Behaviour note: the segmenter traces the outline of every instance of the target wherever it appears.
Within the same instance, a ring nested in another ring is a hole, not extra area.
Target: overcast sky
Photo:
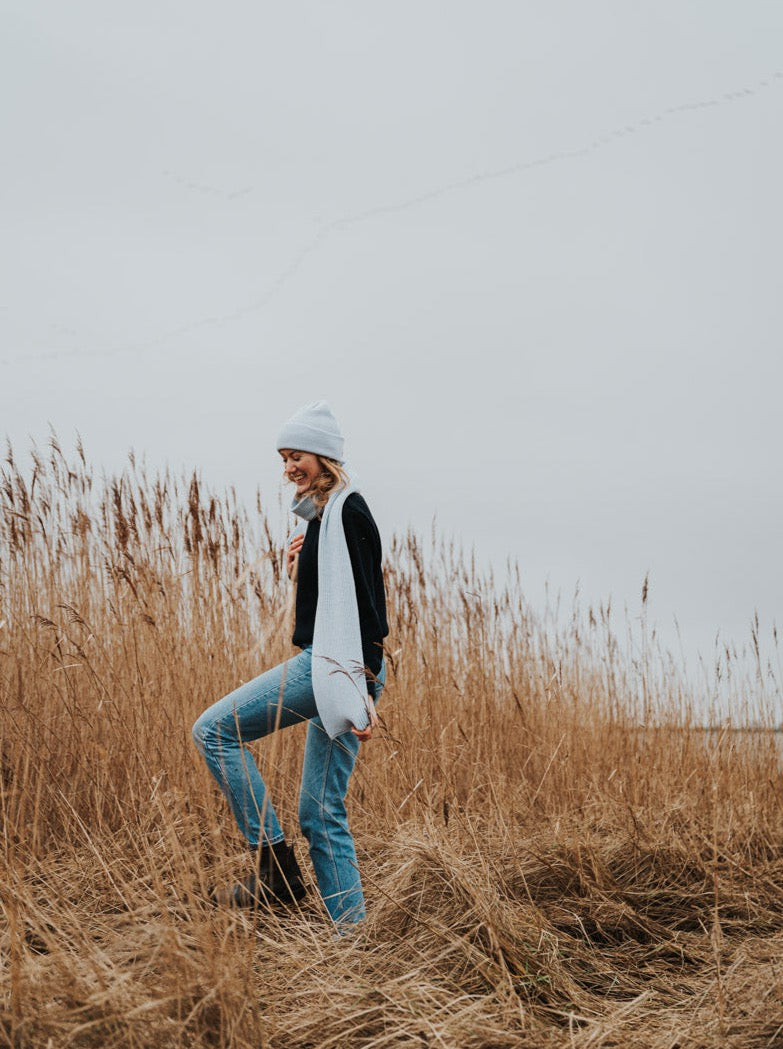
[[[304,402],[326,397],[344,426],[349,453],[384,532],[432,521],[502,567],[507,555],[519,560],[533,604],[541,602],[544,582],[597,603],[610,595],[637,615],[643,576],[651,572],[651,616],[671,642],[676,614],[687,654],[710,653],[715,632],[744,641],[755,608],[767,633],[783,616],[781,448],[783,175],[783,5],[774,1],[496,2],[296,3],[143,0],[122,4],[2,0],[2,260],[0,274],[0,428],[20,451],[55,427],[67,447],[78,430],[94,463],[118,469],[131,446],[153,463],[198,469],[215,488],[235,484],[249,499],[258,484],[274,508],[280,485],[274,438],[282,421]]]

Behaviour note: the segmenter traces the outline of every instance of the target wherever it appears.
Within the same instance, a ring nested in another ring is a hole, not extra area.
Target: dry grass
[[[352,817],[368,896],[369,918],[358,935],[335,942],[314,896],[303,911],[286,916],[217,913],[204,904],[205,886],[234,874],[244,855],[226,810],[190,741],[190,724],[206,705],[290,652],[278,629],[287,601],[280,542],[263,517],[168,476],[150,478],[132,459],[125,477],[96,481],[80,450],[69,463],[54,443],[26,475],[8,458],[0,489],[0,735],[2,827],[0,945],[0,1045],[19,1047],[422,1047],[464,1049],[629,1046],[654,1049],[783,1047],[783,802],[779,753],[772,733],[703,732],[694,725],[693,700],[677,669],[645,637],[629,654],[612,633],[608,608],[575,616],[565,627],[526,608],[516,570],[498,583],[483,577],[453,549],[435,543],[425,553],[414,535],[388,543],[391,674],[383,705],[385,731],[363,749],[352,785]],[[293,831],[302,736],[294,729],[257,747],[284,823]],[[774,678],[749,683],[770,706],[780,698]]]

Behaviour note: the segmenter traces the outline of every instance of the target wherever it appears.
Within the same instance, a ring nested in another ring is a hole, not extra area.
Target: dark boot
[[[301,878],[301,873],[295,854],[293,845],[283,841],[271,845],[266,843],[254,850],[255,868],[246,878],[231,887],[212,891],[211,898],[215,904],[251,908],[262,904],[273,905],[277,904],[290,905],[302,898],[307,890]]]

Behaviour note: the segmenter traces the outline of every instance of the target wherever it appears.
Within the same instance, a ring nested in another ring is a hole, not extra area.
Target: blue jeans
[[[349,731],[331,741],[318,718],[311,682],[311,651],[309,647],[296,656],[243,685],[207,709],[193,725],[193,739],[228,802],[239,827],[252,848],[261,843],[278,843],[285,838],[253,756],[244,744],[281,729],[309,719],[302,775],[298,813],[301,830],[306,838],[319,890],[332,919],[339,924],[358,922],[366,915],[353,838],[349,829],[344,801],[359,747],[358,738]],[[376,703],[385,679],[385,663],[378,674]]]

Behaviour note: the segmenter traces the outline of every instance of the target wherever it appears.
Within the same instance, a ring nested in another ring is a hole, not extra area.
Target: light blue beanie
[[[278,435],[276,445],[277,450],[288,449],[314,453],[337,461],[342,464],[344,460],[344,439],[334,415],[326,401],[320,400],[302,407],[285,423]]]

